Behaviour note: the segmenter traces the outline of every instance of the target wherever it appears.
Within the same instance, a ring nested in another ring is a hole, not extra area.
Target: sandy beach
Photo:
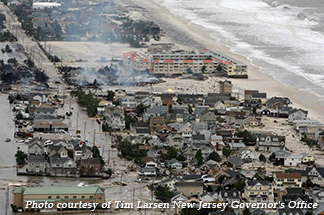
[[[135,5],[143,7],[148,11],[146,15],[155,22],[159,24],[166,33],[175,43],[179,43],[184,46],[187,46],[189,50],[202,48],[206,48],[213,51],[218,51],[235,58],[247,64],[249,73],[249,80],[239,79],[232,79],[235,88],[242,93],[246,89],[255,89],[268,94],[268,97],[277,96],[285,96],[291,99],[295,107],[309,110],[309,116],[318,120],[324,122],[324,116],[322,112],[324,109],[324,101],[312,94],[283,84],[275,80],[269,75],[263,73],[245,57],[236,54],[230,51],[230,48],[218,43],[209,36],[209,32],[205,29],[199,26],[191,24],[187,21],[172,14],[165,8],[156,3],[154,0],[121,0],[119,3],[123,5]]]

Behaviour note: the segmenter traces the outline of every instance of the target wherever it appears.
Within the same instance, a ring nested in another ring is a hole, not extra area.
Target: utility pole
[[[8,213],[8,209],[9,199],[9,185],[7,185],[6,192],[6,200],[5,211],[5,215],[9,214]]]
[[[79,110],[77,113],[77,122],[76,129],[78,130],[79,116]]]
[[[84,141],[86,138],[86,126],[87,122],[85,122],[84,125]]]
[[[95,140],[96,130],[94,130],[93,142],[93,146],[95,146]]]
[[[133,192],[133,205],[135,202],[135,187],[134,185]]]

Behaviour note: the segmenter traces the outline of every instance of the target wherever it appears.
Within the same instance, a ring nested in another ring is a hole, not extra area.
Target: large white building
[[[130,66],[136,70],[142,71],[147,70],[157,75],[166,76],[181,75],[187,73],[212,73],[216,71],[221,67],[224,72],[230,77],[243,78],[247,78],[248,76],[247,66],[239,61],[227,56],[220,53],[208,51],[204,50],[203,52],[190,52],[168,53],[157,53],[151,54],[147,56],[141,53],[133,52],[129,52],[124,54],[124,58],[126,63]]]

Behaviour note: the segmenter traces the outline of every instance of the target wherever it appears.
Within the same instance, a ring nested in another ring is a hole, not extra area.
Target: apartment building
[[[164,76],[168,76],[181,75],[187,73],[210,73],[214,72],[218,70],[220,66],[225,73],[230,77],[243,78],[247,78],[248,76],[247,69],[246,65],[228,56],[216,52],[212,52],[205,50],[202,52],[189,52],[157,53],[146,56],[141,53],[133,52],[128,52],[124,54],[125,64],[137,70],[142,71],[147,70],[157,75]]]
[[[290,173],[278,172],[274,174],[274,183],[275,187],[274,188],[279,191],[283,191],[287,189],[288,188],[301,188],[302,186],[302,178],[301,173]]]
[[[255,180],[248,181],[244,190],[244,194],[243,194],[247,201],[253,203],[267,203],[274,202],[274,200],[273,185],[268,181],[263,180],[259,180],[253,179]]]

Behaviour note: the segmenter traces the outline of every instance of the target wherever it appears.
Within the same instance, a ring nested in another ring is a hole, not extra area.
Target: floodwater
[[[6,204],[8,204],[7,211],[8,215],[13,214],[10,207],[12,200],[11,192],[13,187],[10,187],[9,194],[9,205],[7,202],[6,186],[11,183],[31,183],[38,186],[76,186],[82,182],[85,184],[92,185],[97,184],[105,188],[106,200],[113,200],[136,201],[138,200],[151,201],[151,193],[146,186],[147,184],[136,183],[134,182],[137,178],[136,173],[130,173],[122,172],[125,168],[127,161],[124,161],[117,157],[117,150],[111,148],[111,138],[107,133],[101,132],[99,124],[93,119],[89,119],[85,112],[78,106],[75,100],[71,99],[71,106],[69,98],[66,100],[63,109],[58,111],[60,115],[71,110],[73,113],[70,119],[66,119],[66,121],[70,126],[70,133],[75,134],[76,129],[81,130],[81,135],[85,134],[86,138],[91,145],[95,140],[95,145],[100,146],[101,153],[107,163],[109,156],[110,165],[115,164],[114,168],[117,175],[108,180],[98,179],[71,178],[57,177],[22,176],[16,176],[15,159],[14,155],[19,147],[27,152],[27,145],[23,143],[17,143],[14,138],[14,128],[13,115],[7,98],[8,94],[0,94],[0,116],[3,122],[1,125],[0,134],[0,141],[2,152],[0,155],[0,214],[6,214]],[[113,185],[113,182],[119,182],[121,181],[127,184],[127,186]],[[5,138],[10,138],[12,142],[5,142]]]

